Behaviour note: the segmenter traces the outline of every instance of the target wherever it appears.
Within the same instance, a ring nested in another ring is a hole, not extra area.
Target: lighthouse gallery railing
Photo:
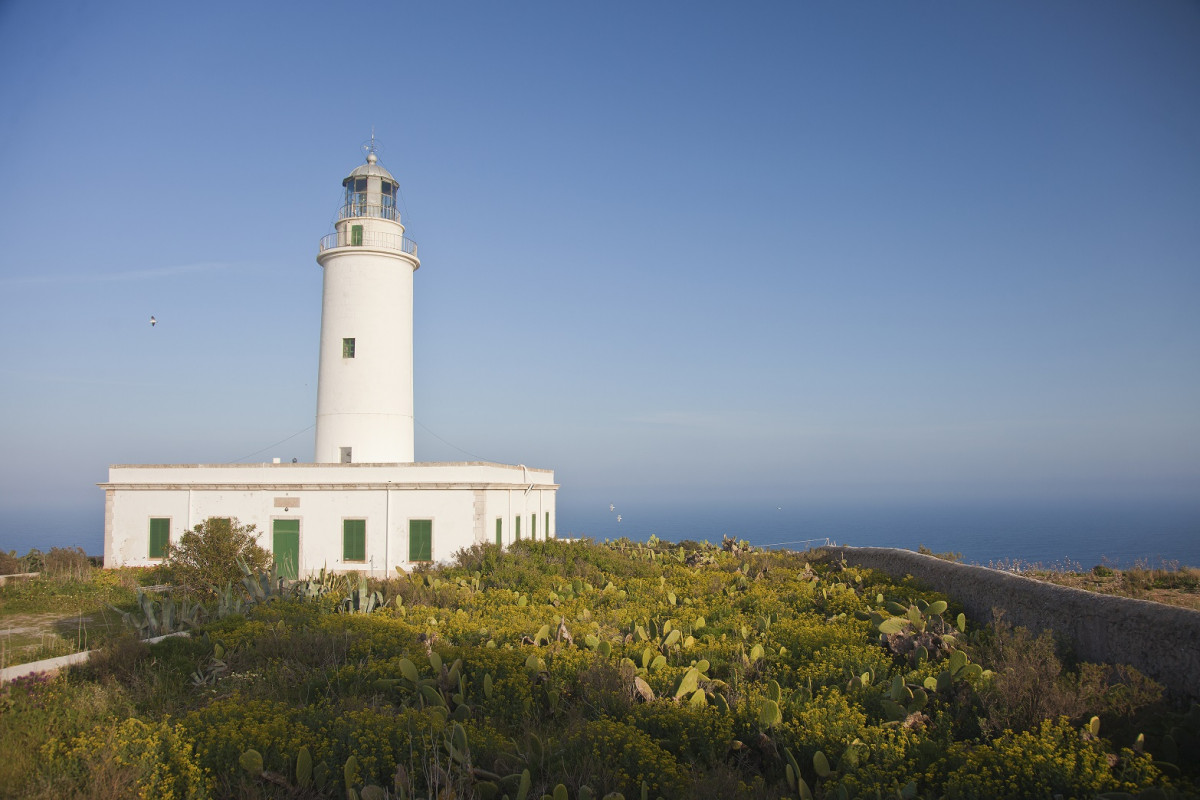
[[[393,250],[417,256],[417,244],[412,240],[401,235],[382,232],[345,230],[328,234],[320,240],[320,252],[335,248],[348,247],[360,247]]]

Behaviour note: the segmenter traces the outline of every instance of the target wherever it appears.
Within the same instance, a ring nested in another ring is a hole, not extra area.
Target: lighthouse
[[[413,389],[413,275],[420,265],[415,242],[406,237],[397,203],[398,185],[391,173],[379,164],[373,143],[363,163],[343,179],[343,199],[333,232],[321,239],[317,261],[324,270],[314,460],[318,463],[411,463],[414,459]]]
[[[312,464],[275,455],[265,463],[111,464],[105,490],[105,566],[160,564],[178,538],[209,518],[236,520],[254,527],[258,544],[272,553],[281,577],[294,578],[327,570],[385,576],[450,559],[462,549],[486,542],[505,547],[519,540],[557,538],[556,485],[553,470],[483,461],[418,463],[414,461],[413,374],[413,278],[420,265],[416,244],[407,238],[397,205],[398,181],[379,163],[372,139],[365,161],[345,176],[333,231],[320,240],[317,258],[323,281],[318,378],[315,458]]]

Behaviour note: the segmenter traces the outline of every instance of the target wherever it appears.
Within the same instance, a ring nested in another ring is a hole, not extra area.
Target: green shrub
[[[728,755],[730,744],[734,738],[734,718],[713,708],[692,709],[685,705],[666,702],[637,704],[629,710],[626,720],[639,730],[649,735],[657,744],[675,755],[680,762],[710,768],[718,764]]]
[[[958,552],[950,552],[936,553],[923,544],[919,546],[918,551],[920,554],[929,555],[939,559],[959,563],[963,562],[963,555]]]
[[[112,720],[68,741],[56,740],[45,750],[54,770],[49,793],[88,798],[135,797],[159,800],[208,800],[213,784],[211,774],[197,763],[191,746],[182,727],[162,721],[151,723],[133,717],[120,721]]]
[[[78,581],[87,581],[93,569],[90,559],[81,547],[66,548],[54,547],[44,556],[43,569],[44,574],[48,577],[60,579],[66,578]]]
[[[1050,632],[1044,631],[1035,636],[1022,626],[1014,628],[999,620],[993,624],[989,637],[979,649],[978,658],[994,671],[992,679],[981,686],[978,695],[984,711],[979,724],[984,735],[993,736],[1005,731],[1031,731],[1043,721],[1063,716],[1076,721],[1098,714],[1108,714],[1124,720],[1161,698],[1163,688],[1131,667],[1082,664],[1072,671],[1065,670],[1056,652],[1054,640]]]
[[[565,758],[580,770],[583,783],[589,785],[600,796],[609,792],[619,792],[628,797],[641,797],[643,781],[649,786],[649,797],[661,796],[668,799],[689,797],[691,782],[672,754],[657,744],[649,735],[626,723],[608,719],[590,721],[568,735],[565,745]]]
[[[390,785],[398,764],[403,764],[418,791],[428,788],[423,779],[426,766],[437,758],[446,759],[442,747],[446,724],[441,717],[429,710],[360,707],[352,708],[309,710],[308,721],[319,740],[327,743],[327,748],[313,751],[314,760],[325,760],[332,765],[342,766],[352,756],[358,761],[361,783],[372,783],[383,786]]]
[[[243,575],[238,561],[245,563],[252,572],[263,572],[271,569],[272,555],[258,545],[254,525],[240,525],[236,519],[212,517],[183,534],[177,544],[168,544],[165,570],[171,582],[190,591],[202,594],[216,594],[214,589],[241,582]]]
[[[869,726],[861,730],[857,738],[862,745],[843,749],[840,757],[832,763],[837,773],[825,785],[827,796],[835,796],[839,786],[845,787],[849,797],[896,797],[895,792],[918,774],[922,755],[919,746],[924,739],[920,733],[897,726]]]
[[[236,695],[214,701],[202,708],[187,714],[181,720],[188,737],[194,742],[199,763],[219,776],[240,776],[239,758],[247,749],[254,749],[262,754],[265,769],[288,775],[296,754],[301,746],[309,746],[315,761],[319,754],[328,753],[331,748],[300,722],[300,710],[280,702]]]
[[[836,759],[854,739],[859,738],[868,721],[865,713],[836,688],[830,688],[820,693],[811,701],[792,713],[785,715],[778,736],[781,743],[791,748],[797,759],[810,763],[813,756],[818,749],[831,759]]]
[[[16,555],[15,551],[0,551],[0,575],[5,575],[16,574],[22,571],[22,566],[21,561]]]
[[[1119,769],[1115,772],[1109,756],[1099,742],[1070,725],[1065,718],[1042,721],[1036,730],[1018,733],[1006,732],[988,745],[953,744],[947,760],[956,766],[946,775],[944,785],[947,797],[963,799],[1009,797],[1053,799],[1057,794],[1067,797],[1093,797],[1099,793],[1117,791],[1134,793],[1163,783],[1163,777],[1146,756],[1124,751],[1124,758],[1134,764],[1123,769],[1119,759],[1111,759]]]

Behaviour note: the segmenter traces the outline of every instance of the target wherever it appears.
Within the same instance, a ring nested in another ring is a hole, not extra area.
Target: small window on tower
[[[352,463],[352,447],[340,447],[340,463]]]
[[[354,225],[351,229],[351,246],[363,246],[363,225]]]
[[[355,338],[343,338],[343,358],[350,359],[355,358]]]

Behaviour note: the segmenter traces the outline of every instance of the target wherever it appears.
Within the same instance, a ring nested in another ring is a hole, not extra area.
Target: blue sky
[[[314,255],[373,125],[384,163],[401,181],[409,233],[422,247],[415,308],[417,455],[420,460],[486,459],[556,468],[563,510],[624,498],[645,502],[771,503],[1071,499],[1177,500],[1195,496],[1200,477],[1200,15],[1196,3],[742,4],[664,3],[104,4],[10,0],[0,4],[0,348],[0,532],[17,511],[100,513],[107,464],[311,458],[322,277]]]

